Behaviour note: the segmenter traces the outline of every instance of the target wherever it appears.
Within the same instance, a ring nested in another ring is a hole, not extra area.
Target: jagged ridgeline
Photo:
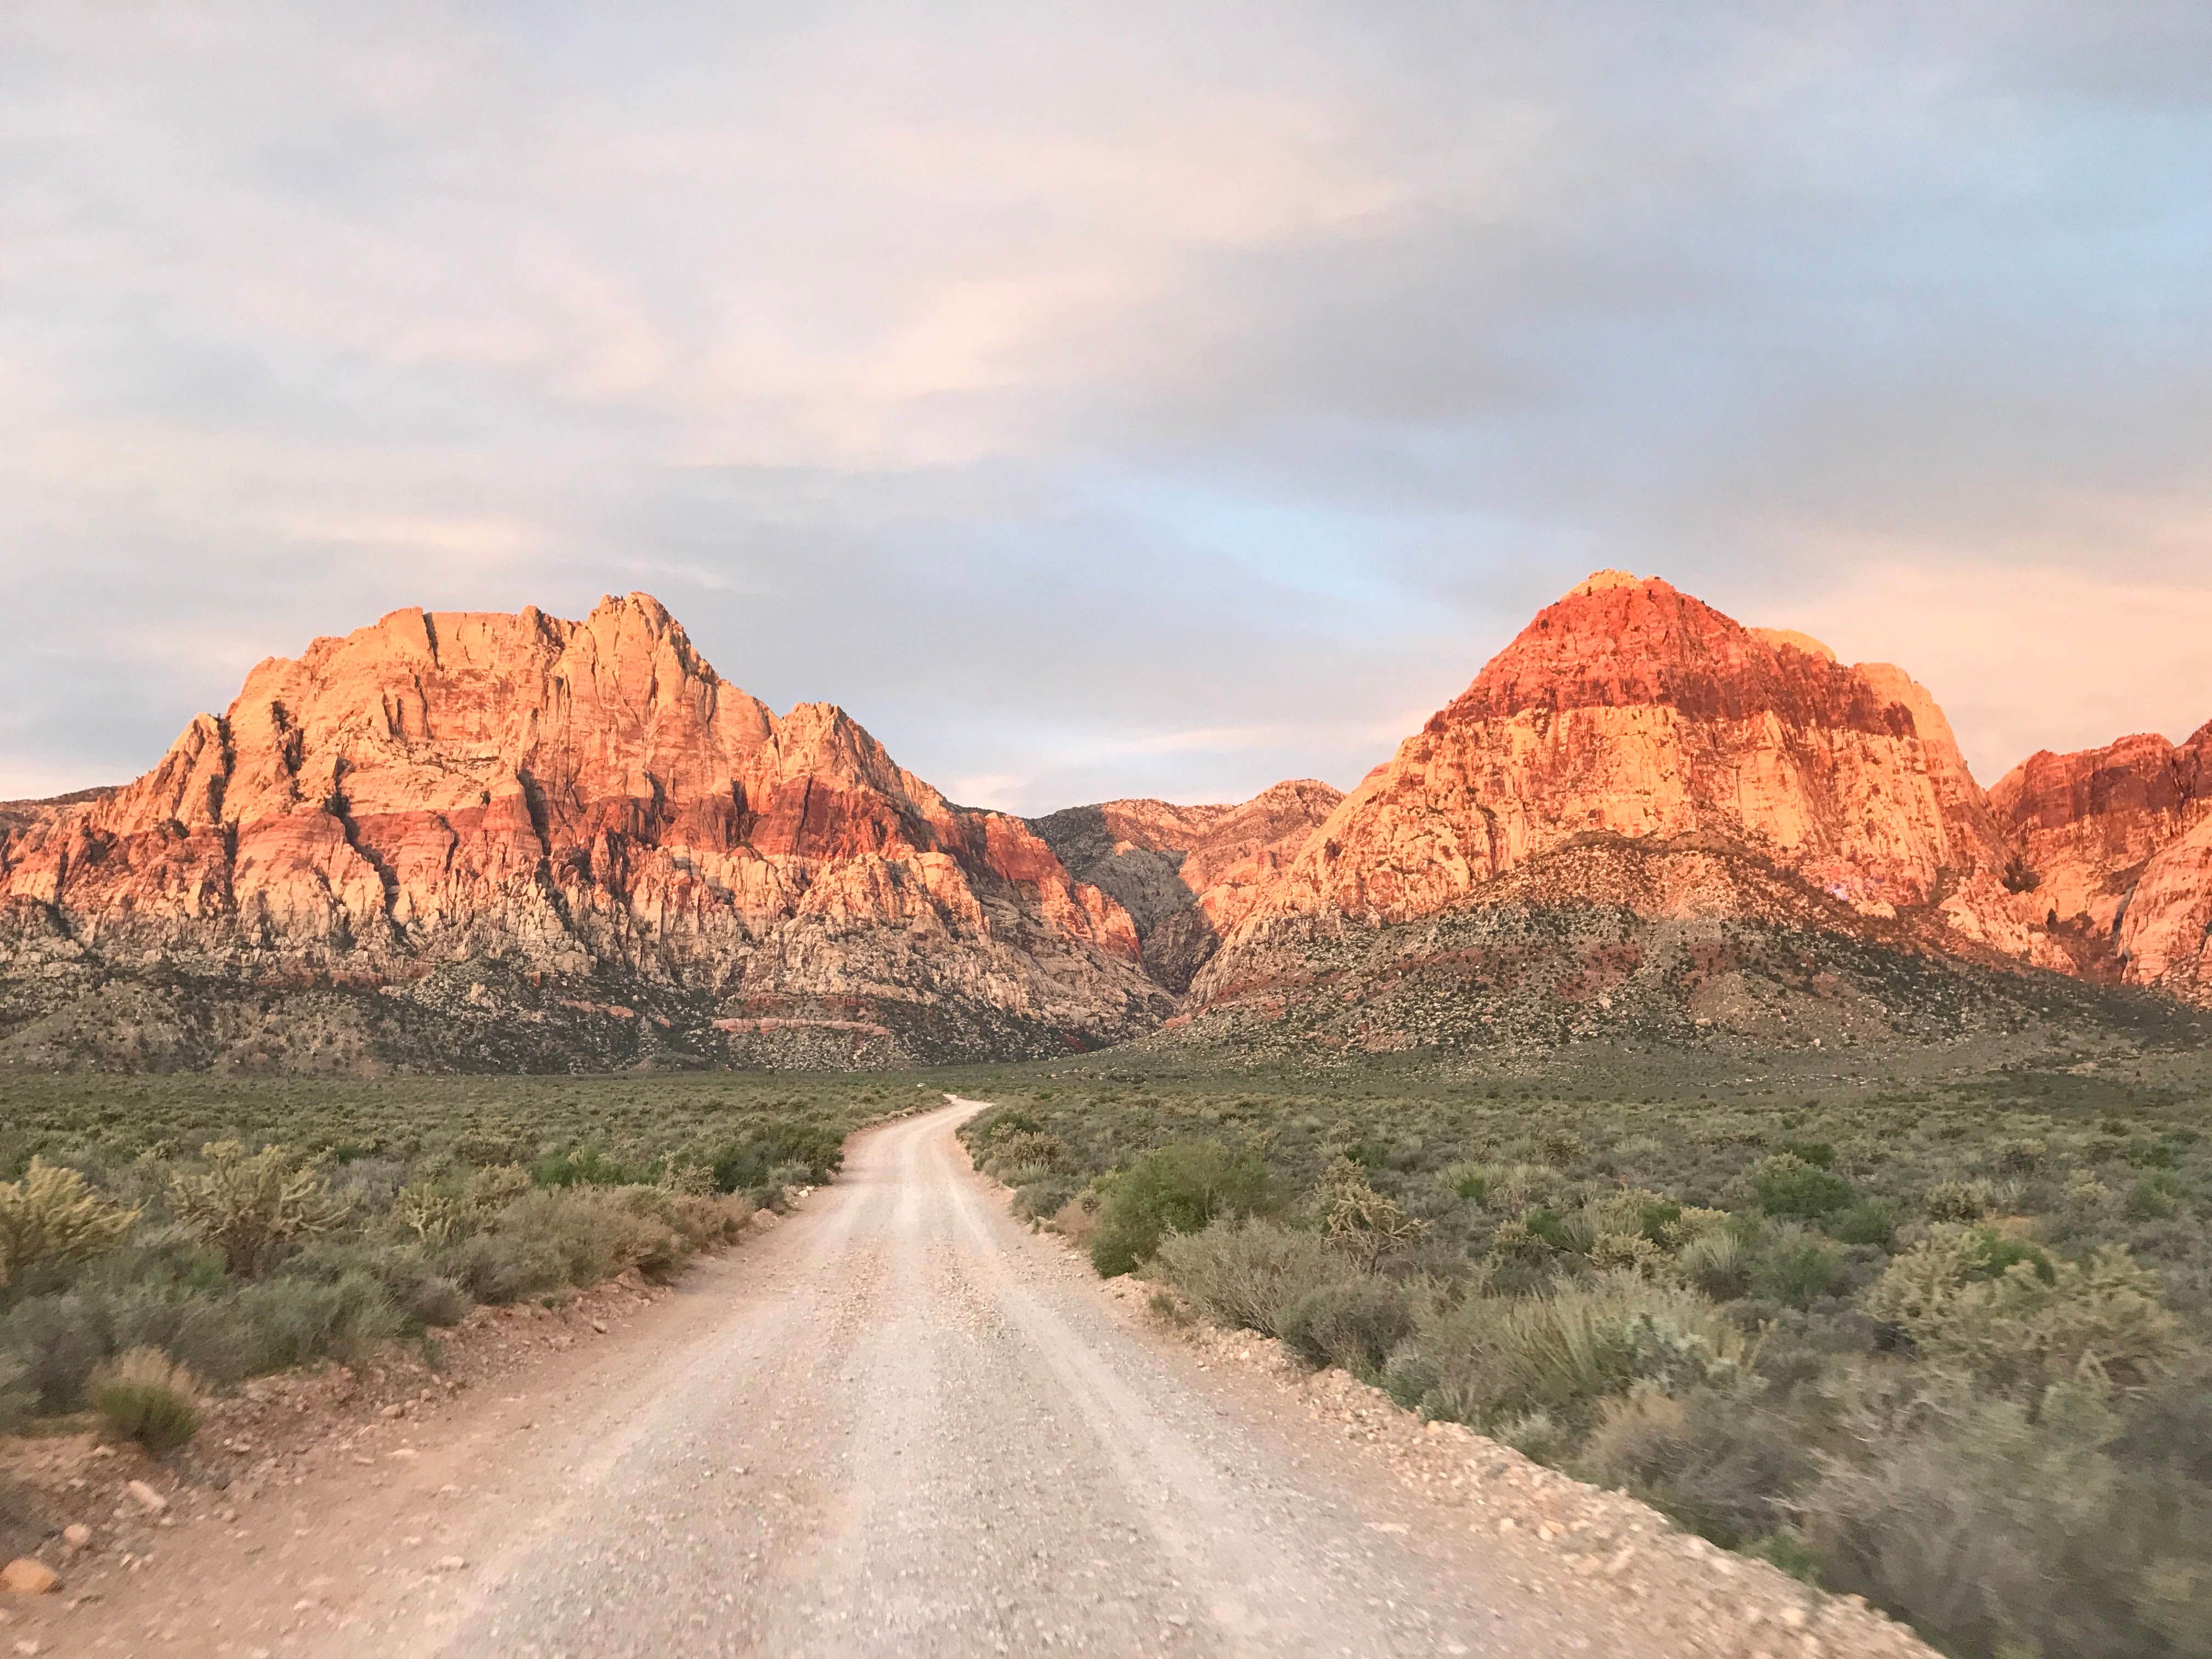
[[[1793,1044],[1948,1038],[2071,1018],[2143,1024],[2212,998],[2212,726],[2182,744],[2142,736],[2079,755],[2037,754],[1987,792],[1974,779],[1934,697],[1898,667],[1845,663],[1804,634],[1746,627],[1662,580],[1601,572],[1550,607],[1351,793],[1300,780],[1233,805],[1121,799],[1024,820],[951,805],[834,706],[806,703],[782,716],[716,676],[659,604],[639,593],[605,601],[587,617],[407,611],[256,669],[225,715],[198,717],[154,770],[122,788],[0,807],[0,1063],[162,1066],[598,1068],[635,1062],[836,1066],[1063,1055],[1142,1036],[1279,1053],[1555,1044],[1591,1037]]]
[[[953,805],[834,706],[806,703],[781,717],[714,673],[657,601],[638,593],[603,601],[588,617],[409,611],[255,669],[225,715],[196,718],[155,769],[121,789],[6,811],[0,823],[9,1058],[46,1063],[590,1066],[651,1058],[844,1064],[1060,1053],[1109,1043],[1158,1024],[1169,1000],[1143,970],[1134,926],[1122,908],[1069,872],[1019,818]]]

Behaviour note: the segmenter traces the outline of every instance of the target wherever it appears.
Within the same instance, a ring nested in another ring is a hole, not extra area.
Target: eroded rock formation
[[[2021,862],[2033,884],[2029,896],[2053,930],[2066,929],[2085,968],[2203,1001],[2212,994],[2212,724],[2178,745],[2154,733],[2126,737],[2100,749],[2064,754],[2039,751],[2008,773],[1990,791],[1993,806],[2018,842]]]
[[[1942,714],[1925,690],[1888,665],[1847,665],[1803,635],[1747,628],[1662,581],[1602,572],[1540,614],[1469,687],[1345,799],[1194,984],[1202,1002],[1249,976],[1239,955],[1283,916],[1334,915],[1389,927],[1482,901],[1501,876],[1562,847],[1707,840],[1746,849],[1838,902],[1838,915],[1883,922],[1903,915],[1963,950],[1998,951],[2056,968],[2070,965],[2028,902],[2006,884],[2018,857],[2008,830],[1973,779]],[[1728,900],[1702,892],[1700,912],[1765,917],[1765,890],[1753,883]]]
[[[1178,805],[1155,799],[1124,799],[1067,809],[1030,823],[1078,878],[1096,884],[1121,902],[1135,921],[1147,967],[1163,985],[1180,993],[1218,947],[1220,939],[1251,909],[1342,798],[1341,792],[1315,780],[1281,782],[1241,805]]]
[[[605,601],[580,623],[544,615],[396,612],[371,627],[257,667],[225,715],[197,717],[154,770],[115,792],[0,814],[0,897],[6,904],[5,965],[21,974],[52,963],[162,963],[361,983],[405,983],[441,962],[490,959],[558,976],[620,975],[701,992],[732,1018],[877,1022],[914,1034],[924,1051],[933,1023],[1079,1044],[1113,1040],[1157,1019],[1162,998],[1142,972],[1135,927],[1119,903],[1071,875],[1019,818],[953,806],[834,706],[804,704],[781,718],[715,674],[658,602],[636,593]]]

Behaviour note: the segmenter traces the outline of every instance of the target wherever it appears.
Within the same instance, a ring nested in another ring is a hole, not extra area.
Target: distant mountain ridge
[[[1164,986],[1181,993],[1218,947],[1222,935],[1242,920],[1342,798],[1341,791],[1312,779],[1283,781],[1241,804],[1183,806],[1153,799],[1124,799],[1067,809],[1028,822],[1079,879],[1094,884],[1119,901],[1135,921],[1146,964]]]
[[[1875,942],[1889,948],[2089,975],[2080,927],[2040,901],[2041,866],[2096,836],[2090,796],[2046,792],[2044,830],[2025,837],[2014,794],[1995,800],[1975,782],[1940,709],[1924,689],[1888,664],[1846,665],[1802,633],[1745,627],[1662,580],[1608,571],[1593,576],[1542,612],[1455,698],[1345,799],[1255,900],[1194,981],[1184,1012],[1190,1017],[1316,997],[1361,1005],[1410,974],[1437,988],[1449,975],[1417,929],[1428,920],[1502,906],[1531,917],[1601,907],[1623,920],[1605,972],[1680,976],[1684,960],[1631,938],[1644,922],[1696,923],[1707,929],[1693,952],[1731,956],[1723,923]],[[2106,976],[2193,996],[2207,981],[2185,959],[2209,889],[2185,803],[2138,825],[2135,840],[2168,848],[2125,890],[2161,918]],[[1599,969],[1564,945],[1547,945],[1521,965],[1565,996]],[[1769,964],[1777,986],[1828,978],[1819,952],[1778,948],[1766,937],[1746,959]],[[1501,969],[1488,943],[1461,950],[1474,1002]],[[2195,801],[2197,784],[2166,783],[2163,795]]]
[[[1133,923],[1116,902],[1073,878],[1018,818],[953,806],[834,706],[805,703],[781,718],[714,673],[657,601],[633,594],[603,600],[587,618],[409,611],[255,668],[226,715],[197,717],[154,770],[121,789],[0,817],[0,966],[17,975],[86,975],[154,963],[250,983],[346,984],[402,991],[453,963],[487,963],[538,981],[604,982],[599,1000],[626,1006],[631,985],[688,995],[695,1012],[726,1022],[707,1058],[770,1032],[881,1030],[878,1058],[1054,1051],[1111,1042],[1158,1021],[1166,1000],[1143,972]]]
[[[1928,1028],[1907,994],[2012,1021],[2035,999],[1961,988],[1974,975],[2054,972],[2212,1005],[2212,725],[2180,744],[2141,736],[2075,755],[2036,754],[1984,792],[1928,691],[1893,665],[1847,663],[1802,633],[1745,626],[1662,580],[1601,571],[1546,610],[1351,793],[1299,779],[1233,805],[1119,799],[1024,819],[953,805],[831,704],[803,704],[781,716],[714,674],[664,607],[641,593],[604,599],[587,618],[409,611],[256,668],[226,714],[196,717],[155,769],[125,786],[0,807],[0,1063],[204,1066],[884,1064],[1071,1053],[1157,1030],[1297,1029],[1300,1042],[1386,1048],[1437,1041],[1567,1041],[1632,1018],[1639,1030],[1736,1031],[1772,1042]]]

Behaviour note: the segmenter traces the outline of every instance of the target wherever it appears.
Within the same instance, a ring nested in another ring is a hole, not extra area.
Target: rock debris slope
[[[1135,928],[1122,907],[1069,872],[1019,818],[952,805],[836,707],[805,703],[781,717],[715,674],[658,602],[636,593],[604,600],[587,618],[408,611],[255,669],[226,714],[198,716],[153,771],[117,791],[0,814],[5,966],[18,975],[118,969],[153,963],[253,984],[416,987],[446,964],[469,964],[468,997],[501,1000],[483,965],[546,984],[688,994],[730,1043],[810,1040],[908,1054],[1050,1052],[1114,1040],[1158,1019],[1163,998],[1143,974]],[[574,1003],[639,1016],[588,994],[536,1000],[527,1011],[553,1023]]]

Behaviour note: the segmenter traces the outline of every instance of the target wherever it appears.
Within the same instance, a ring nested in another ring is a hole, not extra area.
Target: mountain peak
[[[811,1003],[894,1007],[915,1059],[992,1030],[1045,1053],[1121,1034],[1154,1012],[1131,921],[1109,897],[1079,884],[1018,821],[959,808],[896,764],[866,731],[834,704],[800,704],[782,720],[718,676],[654,598],[608,595],[580,623],[542,613],[406,611],[254,668],[224,719],[197,718],[153,771],[112,794],[0,823],[0,960],[161,960],[214,973],[405,987],[442,962],[494,959],[565,978],[617,975],[703,1000],[738,995],[753,1013]]]
[[[1607,568],[1592,574],[1563,597],[1563,600],[1585,597],[1615,589],[1643,586],[1644,581],[1631,573],[1619,569]]]

